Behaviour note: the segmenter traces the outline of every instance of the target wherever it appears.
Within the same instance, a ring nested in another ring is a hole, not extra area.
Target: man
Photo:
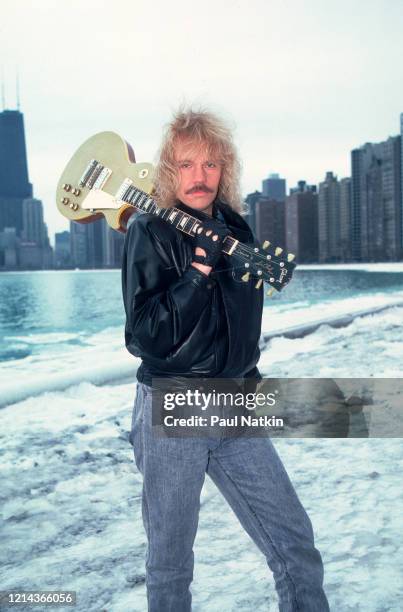
[[[156,175],[156,198],[161,207],[175,207],[201,220],[204,229],[194,237],[180,232],[157,216],[142,214],[135,218],[126,235],[122,273],[123,294],[126,312],[126,346],[131,353],[141,357],[130,440],[133,445],[136,464],[143,475],[142,512],[147,537],[146,580],[149,612],[188,612],[191,608],[190,584],[193,576],[193,544],[197,529],[200,494],[206,473],[212,478],[250,536],[266,557],[274,576],[281,611],[326,612],[329,608],[323,589],[323,567],[320,554],[315,547],[311,523],[269,438],[233,437],[163,438],[153,435],[151,415],[152,378],[196,377],[203,378],[260,378],[257,368],[263,299],[262,288],[256,289],[253,283],[240,283],[229,258],[221,252],[224,238],[229,233],[244,243],[254,243],[253,234],[240,215],[239,164],[230,131],[221,120],[208,112],[187,110],[177,113],[167,130],[161,149]]]

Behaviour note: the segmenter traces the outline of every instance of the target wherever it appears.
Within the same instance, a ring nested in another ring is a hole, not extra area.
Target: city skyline
[[[403,173],[402,156],[403,112],[400,116],[401,133],[379,143],[368,143],[351,151],[351,177],[339,178],[330,170],[318,187],[301,180],[287,195],[286,180],[276,172],[261,180],[262,192],[256,190],[244,197],[249,209],[247,219],[258,240],[262,243],[269,237],[289,252],[293,252],[300,262],[401,261],[403,254],[403,204],[402,183]],[[119,267],[124,235],[109,228],[105,220],[86,224],[70,222],[70,232],[64,231],[55,233],[55,253],[49,248],[48,231],[44,220],[42,201],[33,198],[33,185],[29,182],[23,114],[19,110],[11,111],[0,112],[0,269],[37,269],[72,266],[82,268]]]
[[[24,20],[19,12],[23,4],[6,1],[2,13],[0,44],[6,87],[6,108],[15,108],[15,65],[19,67],[21,90],[21,108],[25,116],[30,181],[35,185],[35,196],[43,201],[45,218],[51,233],[68,229],[68,222],[57,212],[54,197],[55,186],[63,167],[82,141],[96,132],[112,128],[133,144],[138,160],[154,162],[164,124],[181,101],[201,103],[223,114],[236,126],[236,140],[244,167],[242,185],[244,195],[260,187],[261,180],[277,171],[293,187],[301,178],[312,184],[319,184],[329,170],[340,178],[350,175],[350,151],[368,142],[379,142],[399,133],[399,114],[402,110],[403,86],[394,58],[401,57],[403,46],[400,31],[403,15],[403,5],[395,0],[366,2],[354,7],[345,0],[325,6],[316,0],[285,2],[256,2],[252,8],[225,0],[218,6],[207,0],[200,14],[189,16],[187,4],[179,0],[169,6],[159,2],[134,8],[130,2],[118,1],[113,9],[104,1],[80,4],[76,1],[56,5],[45,0],[40,3],[24,2]],[[33,20],[40,25],[34,29],[30,28]]]

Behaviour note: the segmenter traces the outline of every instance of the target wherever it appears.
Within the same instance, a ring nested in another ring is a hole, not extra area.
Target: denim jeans
[[[148,542],[146,561],[146,583],[149,612],[189,612],[191,608],[191,593],[189,588],[193,577],[194,558],[193,545],[197,530],[201,491],[206,473],[210,476],[237,516],[241,524],[264,555],[273,574],[281,612],[327,612],[329,607],[323,588],[323,566],[320,553],[315,547],[311,521],[299,500],[285,469],[269,437],[233,437],[165,438],[156,436],[152,429],[152,388],[137,382],[137,393],[133,411],[130,442],[133,446],[136,465],[143,476],[142,515]]]

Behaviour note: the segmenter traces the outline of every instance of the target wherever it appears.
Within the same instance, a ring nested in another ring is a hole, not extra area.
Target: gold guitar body
[[[92,222],[104,216],[111,227],[125,233],[127,220],[136,209],[118,198],[125,192],[125,186],[130,184],[146,193],[151,194],[153,190],[153,184],[154,166],[149,163],[135,163],[135,157],[132,149],[117,133],[107,131],[96,134],[83,143],[70,160],[62,174],[57,186],[56,195],[57,206],[61,214],[73,221],[84,223]],[[92,167],[91,179],[84,181]],[[95,180],[98,172],[98,178],[92,186],[90,182]]]

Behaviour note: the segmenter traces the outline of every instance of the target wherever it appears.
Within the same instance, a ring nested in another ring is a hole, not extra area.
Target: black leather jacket
[[[223,254],[215,268],[208,277],[192,266],[193,239],[179,231],[157,216],[146,213],[137,215],[126,233],[122,263],[122,281],[123,297],[126,314],[125,339],[127,349],[134,355],[142,358],[142,364],[137,373],[138,380],[151,385],[151,377],[218,377],[223,378],[260,377],[256,365],[260,356],[259,343],[263,302],[263,288],[255,289],[254,282],[241,282],[240,277],[246,270],[234,271],[232,257]],[[233,236],[245,243],[255,242],[251,230],[242,217],[227,205],[216,201],[213,210],[213,216],[221,215]],[[177,207],[195,217],[202,218],[198,212],[179,202]]]

